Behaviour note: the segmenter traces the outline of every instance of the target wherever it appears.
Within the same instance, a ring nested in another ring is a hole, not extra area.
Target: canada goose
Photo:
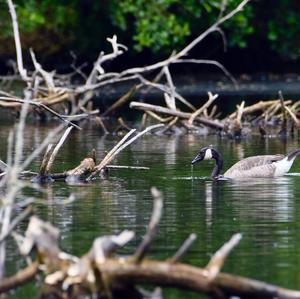
[[[290,153],[286,156],[278,154],[279,155],[264,155],[254,156],[243,159],[235,164],[224,173],[224,178],[249,178],[272,177],[277,177],[282,176],[287,173],[290,169],[295,159],[300,153],[300,149],[296,149]],[[220,178],[220,172],[222,168],[223,164],[223,160],[219,152],[210,146],[208,147],[201,148],[197,156],[192,160],[192,165],[203,160],[209,160],[214,159],[216,163],[211,176],[215,179]]]

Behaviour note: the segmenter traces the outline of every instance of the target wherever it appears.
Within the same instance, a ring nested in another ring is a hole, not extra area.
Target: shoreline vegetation
[[[173,53],[167,58],[151,65],[126,69],[120,72],[108,72],[105,67],[106,62],[112,60],[127,51],[127,47],[119,43],[116,36],[107,39],[113,49],[111,53],[101,52],[89,75],[82,74],[81,67],[74,67],[74,73],[63,75],[46,71],[38,61],[33,50],[29,49],[35,70],[31,73],[24,68],[16,12],[12,0],[7,0],[12,20],[16,48],[17,74],[7,81],[20,80],[24,87],[20,94],[16,95],[9,91],[0,90],[0,107],[9,110],[18,115],[19,122],[15,130],[10,132],[8,140],[7,161],[0,161],[1,191],[2,203],[0,207],[0,293],[6,292],[31,280],[39,273],[43,287],[43,298],[113,298],[144,298],[143,292],[135,287],[141,283],[187,289],[216,298],[227,298],[234,296],[245,298],[300,298],[300,291],[285,289],[258,281],[220,272],[228,254],[241,241],[242,234],[236,234],[214,254],[206,267],[202,268],[180,263],[181,258],[185,255],[196,238],[195,234],[190,235],[173,257],[164,261],[147,260],[146,256],[156,235],[163,210],[163,195],[155,188],[151,189],[153,200],[153,212],[145,236],[132,256],[126,257],[115,256],[116,250],[124,245],[134,237],[134,232],[126,230],[117,235],[100,237],[95,240],[91,249],[81,258],[62,251],[58,245],[59,233],[57,228],[33,215],[34,198],[19,198],[23,188],[39,189],[39,184],[52,182],[62,178],[69,184],[78,184],[86,186],[100,176],[105,176],[109,168],[124,168],[146,171],[145,167],[136,167],[124,165],[110,165],[112,160],[134,141],[153,130],[161,134],[178,134],[189,132],[200,134],[213,131],[230,138],[238,139],[251,133],[256,126],[263,137],[269,136],[271,127],[278,136],[300,135],[300,122],[297,116],[300,108],[300,100],[294,101],[284,98],[280,91],[277,99],[259,102],[248,106],[242,101],[230,115],[221,118],[215,102],[219,95],[208,92],[208,100],[200,107],[195,107],[176,90],[170,69],[172,64],[207,64],[219,68],[237,86],[236,80],[223,65],[215,61],[189,58],[188,53],[207,36],[215,31],[223,35],[220,26],[236,14],[241,12],[250,0],[243,0],[237,7],[227,14],[221,14],[215,23],[179,52]],[[100,162],[96,162],[95,151],[81,161],[77,167],[58,174],[51,173],[51,168],[62,145],[72,130],[83,130],[81,121],[92,120],[97,122],[105,134],[110,133],[105,124],[105,118],[121,106],[128,103],[131,109],[142,111],[140,133],[130,127],[122,117],[118,119],[119,128],[127,132],[121,139],[104,157]],[[47,138],[27,157],[23,157],[23,132],[26,127],[26,117],[36,115],[40,118],[52,118],[59,119],[61,124],[51,131]],[[110,107],[102,113],[93,108],[93,99],[101,88],[125,81],[132,82],[132,87]],[[27,263],[27,267],[10,277],[5,276],[6,250],[6,241],[7,237],[14,238],[21,255]],[[154,105],[150,103],[131,101],[133,94],[142,89],[146,100],[148,90],[155,89],[161,92],[165,100],[165,106]],[[30,172],[26,170],[31,162],[44,151],[44,157],[38,172]],[[28,226],[24,236],[14,230],[20,222],[27,221],[30,216]],[[16,207],[22,207],[22,213],[16,213]],[[34,184],[28,184],[28,175]],[[81,80],[74,80],[80,74]]]

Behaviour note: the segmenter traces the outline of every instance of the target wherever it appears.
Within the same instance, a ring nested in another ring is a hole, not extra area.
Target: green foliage
[[[224,2],[228,2],[223,15],[230,11],[239,4],[241,0],[104,0],[100,1],[86,0],[15,0],[21,34],[24,40],[31,38],[30,42],[34,41],[34,37],[48,32],[44,43],[55,44],[49,37],[59,42],[61,48],[68,44],[69,48],[88,54],[103,49],[106,43],[105,38],[117,33],[121,42],[139,51],[147,50],[156,53],[170,53],[174,49],[179,49],[206,29],[220,17],[220,11]],[[226,34],[229,46],[243,48],[249,47],[256,50],[260,50],[262,43],[266,49],[272,49],[283,57],[295,59],[300,58],[300,30],[299,26],[300,14],[300,1],[283,0],[271,1],[252,0],[244,10],[225,23],[222,27]],[[7,9],[6,0],[0,0],[0,41],[12,36],[11,22]]]
[[[133,21],[133,38],[136,42],[135,47],[139,52],[145,48],[150,48],[154,51],[160,51],[164,49],[170,50],[170,48],[175,48],[183,45],[191,34],[195,36],[203,31],[216,20],[219,15],[223,1],[219,0],[206,0],[202,1],[192,0],[161,0],[157,1],[153,0],[113,0],[111,3],[111,11],[114,24],[123,30],[127,30]],[[233,18],[229,27],[227,24],[227,28],[234,32],[233,36],[230,40],[232,45],[237,45],[240,47],[246,47],[244,36],[253,33],[253,27],[248,23],[251,16],[251,8],[250,6],[245,9],[244,14],[240,14]],[[227,11],[235,7],[240,1],[238,0],[231,0],[228,4]]]
[[[115,25],[119,26],[124,30],[128,30],[128,21],[134,20],[133,38],[136,42],[135,47],[136,50],[140,51],[144,48],[150,48],[154,51],[158,51],[162,48],[173,47],[184,42],[186,38],[190,33],[190,27],[189,20],[184,17],[184,11],[182,11],[182,15],[176,14],[178,5],[180,5],[178,0],[162,0],[158,1],[152,0],[126,0],[124,1],[112,1],[112,7],[111,11],[113,15],[113,20]]]
[[[58,31],[66,29],[66,28],[75,24],[77,14],[72,7],[61,4],[60,1],[42,0],[44,1],[30,0],[16,0],[14,2],[16,9],[20,31],[26,33],[26,32],[30,33],[42,27],[46,28],[47,30]],[[7,37],[12,35],[11,25],[9,16],[7,10],[6,1],[2,0],[2,4],[0,1],[1,9],[0,16],[5,18],[5,23],[8,24],[2,32],[2,36]]]
[[[279,52],[283,57],[290,59],[290,58],[295,59],[300,57],[300,5],[299,1],[295,1],[281,0],[276,6],[271,9],[272,18],[269,19],[266,25],[267,38],[269,39],[272,49]]]

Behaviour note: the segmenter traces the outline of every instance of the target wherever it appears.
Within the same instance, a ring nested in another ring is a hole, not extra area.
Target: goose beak
[[[191,164],[193,165],[198,162],[202,161],[204,158],[205,157],[201,154],[199,154],[192,160]]]

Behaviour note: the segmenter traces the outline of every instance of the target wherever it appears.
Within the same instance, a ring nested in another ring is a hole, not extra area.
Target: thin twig
[[[45,109],[47,111],[60,119],[69,125],[71,125],[75,127],[80,130],[82,129],[79,126],[72,122],[68,120],[63,117],[58,113],[52,109],[41,103],[36,101],[30,100],[24,100],[16,98],[5,98],[4,100],[3,96],[0,100],[9,101],[11,102],[26,103],[26,102],[30,104],[31,105]]]
[[[189,125],[191,125],[192,126],[195,119],[198,116],[207,108],[213,103],[218,96],[218,94],[213,95],[211,92],[208,92],[209,99],[208,100],[205,104],[196,111],[193,113],[191,115],[188,121]]]
[[[197,235],[194,233],[192,233],[184,242],[175,254],[169,261],[171,262],[169,263],[175,263],[181,260],[182,258],[190,248],[194,242],[197,238]]]

